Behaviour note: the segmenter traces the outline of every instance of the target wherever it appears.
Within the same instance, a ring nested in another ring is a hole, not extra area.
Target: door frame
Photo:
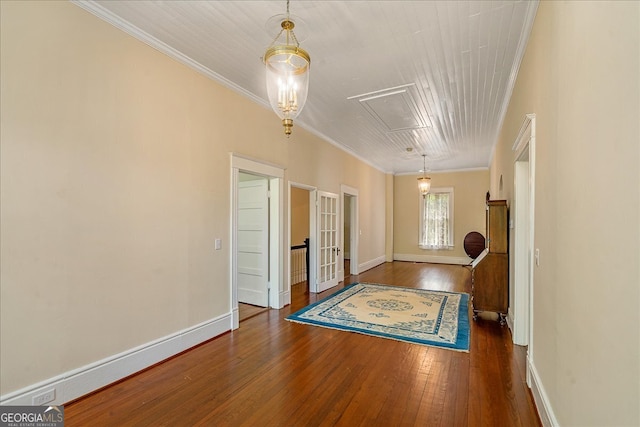
[[[284,217],[283,213],[284,171],[283,167],[243,156],[236,153],[230,153],[230,183],[231,187],[230,208],[230,237],[230,300],[232,319],[231,329],[237,329],[239,325],[239,315],[237,291],[238,284],[237,279],[237,237],[239,172],[244,172],[269,178],[269,190],[270,194],[269,213],[269,307],[278,309],[284,307],[284,288],[283,284],[284,268]]]
[[[358,189],[343,184],[341,185],[340,200],[343,202],[340,210],[340,238],[341,256],[339,260],[340,268],[338,272],[339,276],[339,281],[344,281],[345,272],[344,271],[344,242],[345,238],[344,233],[344,208],[345,204],[344,202],[345,196],[350,197],[350,236],[348,237],[350,240],[350,275],[359,275],[359,263],[358,259],[359,247],[359,225],[358,221],[359,203],[359,194]]]
[[[531,387],[531,379],[530,366],[533,359],[534,343],[533,327],[535,246],[535,175],[536,131],[536,115],[532,113],[526,115],[512,149],[514,153],[514,199],[516,206],[516,218],[514,230],[514,256],[513,289],[514,293],[513,338],[514,343],[528,346],[527,353],[527,384]],[[528,180],[520,176],[520,171],[516,172],[519,167],[518,163],[523,161],[528,157]],[[518,212],[518,200],[522,201],[521,197],[527,197],[527,212]]]

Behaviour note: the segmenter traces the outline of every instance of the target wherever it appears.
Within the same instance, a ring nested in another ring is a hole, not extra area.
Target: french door
[[[321,292],[338,284],[338,265],[340,249],[338,245],[338,195],[326,192],[318,191],[317,210],[317,273],[317,288],[316,292]]]

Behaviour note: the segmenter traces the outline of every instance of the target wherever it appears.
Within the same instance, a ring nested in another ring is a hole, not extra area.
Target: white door
[[[338,261],[339,257],[338,236],[338,195],[330,193],[318,191],[317,226],[317,253],[318,257],[317,266],[317,283],[316,292],[321,292],[338,284]]]
[[[268,191],[268,180],[263,177],[258,177],[242,173],[238,188],[237,254],[237,280],[238,302],[264,307],[268,307],[269,253],[269,239],[268,214],[269,210]]]

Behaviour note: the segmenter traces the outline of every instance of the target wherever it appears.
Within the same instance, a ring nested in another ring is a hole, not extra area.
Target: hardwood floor
[[[292,304],[281,310],[269,310],[243,321],[238,330],[227,333],[145,371],[65,406],[65,426],[196,426],[541,426],[525,380],[525,348],[512,345],[508,328],[488,320],[471,321],[471,346],[469,354],[288,322],[283,319],[291,313],[342,288],[342,284],[320,295],[309,294],[305,283],[292,288]],[[467,267],[395,262],[384,264],[359,275],[345,278],[347,284],[358,281],[430,289],[470,292],[470,273]]]
[[[242,303],[238,303],[239,313],[239,321],[241,322],[250,318],[258,314],[269,310],[268,308]]]

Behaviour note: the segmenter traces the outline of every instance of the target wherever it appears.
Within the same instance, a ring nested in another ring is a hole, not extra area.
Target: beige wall
[[[288,144],[287,163],[287,175],[290,180],[297,183],[314,186],[321,190],[333,193],[339,198],[342,184],[358,190],[359,227],[362,233],[359,237],[359,244],[358,261],[362,269],[367,267],[369,262],[380,258],[384,260],[385,250],[385,216],[377,214],[385,211],[385,195],[378,190],[384,187],[385,178],[384,174],[353,157],[349,156],[334,146],[326,143],[319,144],[318,139],[310,137],[302,138],[292,136],[293,141]],[[298,135],[304,135],[303,129],[299,128]],[[273,117],[267,115],[270,124]]]
[[[0,2],[1,6],[1,235],[0,394],[5,394],[95,362],[230,312],[229,256],[230,204],[230,151],[286,167],[286,178],[338,194],[342,183],[359,189],[361,240],[360,262],[367,262],[385,254],[384,192],[385,175],[296,126],[290,140],[284,137],[279,119],[270,111],[225,88],[67,2]],[[213,251],[214,238],[222,238],[222,250]]]
[[[463,246],[464,235],[472,231],[477,231],[485,235],[486,231],[485,218],[486,193],[489,187],[489,170],[479,171],[440,173],[431,173],[432,188],[441,187],[454,187],[454,250],[424,250],[419,248],[419,227],[420,197],[417,186],[417,175],[401,175],[394,178],[393,250],[395,259],[433,261],[443,257],[449,258],[450,263],[462,263],[470,260],[465,254]],[[443,263],[448,259],[442,259]]]
[[[503,174],[506,198],[513,198],[513,155],[511,148],[526,113],[536,113],[535,247],[540,249],[540,265],[534,269],[534,310],[532,364],[547,398],[550,412],[560,425],[603,426],[640,425],[640,319],[639,315],[640,289],[640,84],[640,2],[541,2],[503,127],[491,170],[491,193],[497,190],[499,176]]]
[[[309,202],[310,194],[308,190],[292,187],[291,190],[291,199],[290,203],[291,215],[291,245],[299,245],[304,244],[304,240],[310,237]]]

